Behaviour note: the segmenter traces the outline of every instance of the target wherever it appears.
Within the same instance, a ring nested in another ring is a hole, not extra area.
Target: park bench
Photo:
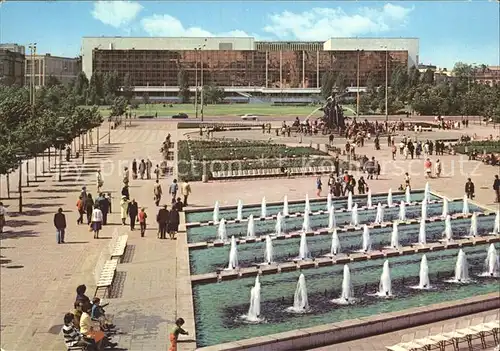
[[[111,258],[112,259],[116,259],[121,260],[121,259],[124,254],[127,245],[128,235],[120,235],[122,236],[117,236],[112,239],[110,243],[109,247]]]
[[[115,274],[118,263],[118,259],[109,259],[109,250],[103,250],[101,253],[94,269],[94,277],[96,285],[96,289],[94,295],[95,297],[100,290],[104,289],[104,296],[109,295],[109,291],[114,279]]]
[[[229,179],[248,178],[271,177],[281,177],[286,176],[289,174],[291,175],[322,174],[335,172],[335,167],[333,166],[300,167],[293,167],[287,168],[285,172],[284,172],[279,168],[251,169],[249,170],[238,170],[216,171],[212,172],[212,179]]]

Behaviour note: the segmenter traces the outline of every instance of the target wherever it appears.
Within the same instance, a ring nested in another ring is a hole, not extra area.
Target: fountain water
[[[423,217],[420,221],[420,226],[418,238],[418,243],[422,245],[425,245],[426,243],[426,223],[424,218]]]
[[[427,182],[425,186],[424,195],[424,202],[429,202],[430,200],[430,184]]]
[[[411,202],[411,193],[410,188],[411,187],[407,186],[405,192],[405,199],[406,203],[410,204]]]
[[[273,261],[274,256],[272,240],[270,236],[268,234],[266,237],[265,244],[265,248],[264,263],[269,264],[271,264]]]
[[[425,253],[422,257],[420,265],[419,279],[419,283],[418,288],[421,289],[430,289],[429,271],[427,259]]]
[[[375,223],[379,224],[383,222],[384,219],[382,218],[384,217],[383,208],[381,204],[382,203],[378,203],[377,207],[376,216],[374,223]]]
[[[478,234],[477,219],[477,215],[475,212],[472,214],[470,227],[469,231],[469,235],[473,237],[477,236]]]
[[[310,207],[310,203],[309,198],[307,193],[305,199],[304,213],[308,213],[308,215],[311,211]]]
[[[351,211],[351,225],[356,226],[360,225],[359,224],[359,220],[357,204],[354,204]]]
[[[328,229],[334,229],[336,226],[335,209],[332,205],[329,210],[329,220]]]
[[[444,233],[445,239],[446,242],[450,242],[453,241],[453,234],[451,224],[451,216],[449,215],[447,215],[445,221],[445,229]]]
[[[356,299],[354,298],[354,294],[351,282],[350,271],[349,266],[344,264],[343,273],[342,290],[340,298],[332,300],[333,303],[344,305],[349,304],[355,303]]]
[[[387,197],[387,203],[389,207],[392,207],[393,206],[392,189],[389,189]]]
[[[495,220],[494,223],[493,234],[499,235],[500,233],[500,210],[498,210],[496,214]]]
[[[465,252],[461,249],[460,248],[457,258],[455,270],[455,274],[454,279],[451,280],[451,282],[460,283],[466,283],[470,282],[469,273],[469,268]]]
[[[309,311],[309,305],[308,300],[306,283],[304,274],[300,274],[294,296],[294,301],[293,306],[288,308],[287,311],[295,313],[305,313]]]
[[[219,223],[218,232],[218,239],[223,242],[227,241],[227,236],[225,223],[225,219],[223,218],[222,218]]]
[[[400,205],[399,214],[399,220],[401,221],[405,221],[406,219],[406,205],[404,201],[401,201]]]
[[[421,218],[424,220],[428,219],[427,218],[427,202],[424,197],[424,199],[421,206]]]
[[[499,277],[500,273],[500,262],[497,250],[496,249],[494,244],[490,244],[485,262],[485,273],[483,273],[483,276]]]
[[[232,236],[231,239],[231,243],[229,257],[229,264],[227,268],[229,270],[233,270],[238,268],[238,256],[236,240],[234,236]]]
[[[332,201],[332,197],[331,193],[328,193],[327,198],[327,205],[326,207],[327,211],[331,211],[330,210],[333,206]]]
[[[308,233],[312,231],[311,229],[310,222],[310,213],[306,211],[305,213],[304,211],[304,216],[303,221],[302,230],[304,233]]]
[[[308,248],[307,243],[306,233],[304,231],[301,235],[299,250],[299,254],[298,258],[301,260],[304,260],[309,258],[310,256]]]
[[[255,227],[254,218],[252,214],[248,216],[247,231],[247,237],[252,238],[256,237],[255,236]]]
[[[387,260],[383,263],[383,268],[380,281],[379,288],[377,295],[383,297],[392,296],[391,278],[390,273],[389,261]]]
[[[393,229],[391,235],[391,245],[390,243],[391,248],[399,249],[399,239],[398,226],[398,222],[393,222]]]
[[[261,321],[260,314],[260,293],[261,287],[260,282],[259,275],[257,275],[255,281],[255,285],[251,288],[250,297],[250,304],[249,309],[247,314],[242,317],[247,321],[253,323],[257,323]]]
[[[352,210],[353,206],[353,201],[352,194],[349,190],[348,195],[347,208],[348,210]]]
[[[340,242],[336,229],[335,228],[332,234],[332,238],[331,249],[330,253],[332,256],[335,255],[339,254],[341,249]]]
[[[284,197],[283,206],[283,214],[284,216],[288,216],[289,215],[288,202],[287,196]]]
[[[266,205],[266,201],[265,197],[262,198],[261,207],[261,218],[265,218],[267,215]]]
[[[443,198],[442,213],[441,217],[444,218],[446,218],[447,217],[449,213],[449,209],[448,200],[445,198]]]
[[[277,215],[275,229],[275,233],[276,235],[280,235],[283,234],[283,218],[280,212]]]
[[[237,220],[240,221],[243,219],[243,215],[242,213],[243,209],[243,205],[242,200],[238,200],[237,209]]]
[[[463,204],[463,209],[462,211],[463,215],[466,215],[470,213],[469,208],[468,200],[467,195],[464,195]]]
[[[371,189],[368,189],[367,200],[367,208],[372,208],[373,206],[372,202],[372,198]]]
[[[214,205],[213,216],[213,220],[214,224],[220,223],[219,222],[219,203],[217,200]]]
[[[362,251],[365,252],[371,251],[371,240],[368,226],[366,225],[363,226],[362,243]]]

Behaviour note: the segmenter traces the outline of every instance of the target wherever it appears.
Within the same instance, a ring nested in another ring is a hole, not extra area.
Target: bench
[[[123,235],[119,236],[115,237],[117,238],[113,238],[109,245],[110,253],[112,259],[116,258],[121,260],[121,258],[124,254],[127,244],[128,239],[128,235]]]
[[[118,259],[112,259],[104,262],[104,264],[100,272],[100,274],[96,283],[96,288],[94,296],[97,296],[98,290],[105,289],[104,296],[109,296],[109,291],[114,279],[115,274],[118,263]]]
[[[332,164],[332,166],[299,167],[291,167],[287,168],[285,172],[282,172],[281,168],[266,168],[262,169],[240,170],[216,171],[212,171],[212,179],[230,179],[247,178],[270,177],[281,177],[289,175],[287,174],[294,175],[329,174],[335,172],[335,168]]]

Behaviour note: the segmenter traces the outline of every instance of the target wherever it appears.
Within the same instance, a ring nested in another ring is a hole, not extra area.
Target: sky
[[[120,1],[53,1],[39,2],[0,0],[0,42],[26,45],[36,41],[38,53],[74,57],[80,55],[81,38],[85,36],[179,36],[203,37],[216,36],[253,36],[258,40],[282,40],[325,41],[333,37],[416,37],[420,39],[419,63],[451,68],[458,61],[473,64],[500,65],[499,51],[500,31],[499,23],[500,3],[494,0],[449,1],[395,1],[391,2],[375,1],[248,1]]]

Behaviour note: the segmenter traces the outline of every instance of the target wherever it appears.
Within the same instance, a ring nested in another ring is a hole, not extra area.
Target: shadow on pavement
[[[2,239],[17,239],[25,237],[36,237],[40,236],[35,232],[31,230],[23,230],[14,232],[12,231],[4,232],[1,236]]]

